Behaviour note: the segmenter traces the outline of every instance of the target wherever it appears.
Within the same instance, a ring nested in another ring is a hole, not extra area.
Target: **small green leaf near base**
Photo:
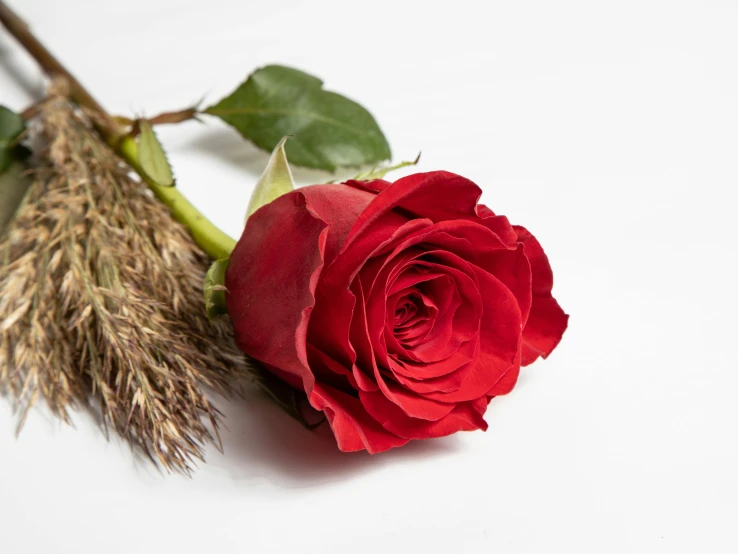
[[[10,164],[12,160],[12,152],[15,142],[18,137],[25,129],[25,124],[22,117],[1,105],[0,106],[0,172],[4,171]]]
[[[17,161],[13,161],[7,166],[4,171],[0,171],[0,235],[4,232],[6,226],[13,218],[17,210],[22,203],[31,184],[31,179],[27,174],[25,165]]]
[[[161,144],[153,130],[152,126],[148,120],[139,120],[138,123],[140,133],[138,141],[139,151],[139,164],[146,175],[153,181],[160,186],[167,187],[175,185],[171,167]]]

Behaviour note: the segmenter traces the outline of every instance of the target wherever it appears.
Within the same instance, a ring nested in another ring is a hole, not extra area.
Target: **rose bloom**
[[[508,393],[514,387],[521,367],[547,355],[557,346],[569,319],[552,296],[552,273],[546,256],[534,235],[477,203],[482,191],[473,182],[452,173],[439,171],[408,176],[391,183],[379,180],[308,186],[295,190],[260,208],[250,218],[230,260],[226,276],[227,304],[239,346],[283,381],[304,392],[313,407],[324,412],[341,450],[379,452],[419,439],[444,436],[463,430],[487,429],[483,416],[491,398]]]

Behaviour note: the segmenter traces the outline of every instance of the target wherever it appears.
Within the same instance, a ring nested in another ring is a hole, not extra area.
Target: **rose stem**
[[[199,211],[174,187],[161,187],[145,175],[138,162],[138,149],[136,141],[125,133],[97,101],[82,85],[39,41],[31,32],[27,24],[4,3],[0,0],[0,22],[18,41],[37,62],[49,77],[62,77],[70,87],[70,99],[78,105],[95,113],[106,124],[96,123],[96,130],[119,156],[139,174],[160,201],[168,207],[174,218],[188,228],[196,243],[213,259],[228,257],[235,246],[235,241],[219,229]]]

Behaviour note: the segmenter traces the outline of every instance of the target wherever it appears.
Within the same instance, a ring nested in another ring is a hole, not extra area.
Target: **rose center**
[[[396,304],[394,318],[394,336],[406,345],[414,344],[422,340],[433,326],[437,310],[433,302],[420,291],[416,290],[402,297]]]
[[[395,323],[395,328],[401,327],[409,323],[419,312],[418,302],[417,298],[409,296],[402,299],[402,301],[396,307],[394,323]]]

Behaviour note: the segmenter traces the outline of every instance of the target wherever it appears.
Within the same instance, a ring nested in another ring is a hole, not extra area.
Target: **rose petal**
[[[370,336],[374,346],[378,351],[378,337],[384,329],[379,327],[386,320],[385,303],[388,287],[388,279],[402,269],[411,265],[425,266],[435,273],[441,272],[454,277],[458,287],[467,290],[461,293],[462,299],[469,299],[478,306],[479,296],[469,275],[474,273],[468,263],[448,252],[441,252],[437,255],[445,261],[453,259],[453,263],[434,265],[426,261],[420,263],[419,258],[418,245],[434,245],[438,243],[455,244],[466,249],[469,242],[464,239],[459,239],[448,234],[450,227],[446,222],[428,227],[423,227],[392,244],[388,244],[385,249],[393,248],[390,254],[370,264],[368,281],[375,276],[371,285],[368,302],[368,317]],[[457,330],[456,334],[452,334],[453,339],[444,348],[432,341],[419,346],[423,351],[418,359],[425,361],[433,361],[446,358],[457,349],[461,341],[468,339],[468,334],[476,331],[476,325],[479,319],[478,315],[462,315],[454,320],[462,326],[471,321],[472,327],[466,331]],[[472,223],[460,222],[462,228],[469,227],[482,234],[488,240],[486,244],[506,251],[507,247],[494,235],[483,227]],[[366,276],[362,270],[361,277],[363,282]],[[450,329],[439,325],[439,330]],[[381,264],[381,269],[377,270],[377,264]],[[439,314],[442,318],[448,314]],[[524,264],[528,263],[521,257]]]
[[[504,395],[510,392],[514,387],[517,381],[520,372],[521,364],[520,362],[522,353],[522,348],[517,356],[515,361],[510,369],[486,394],[489,398]]]
[[[483,204],[479,204],[476,208],[476,214],[481,220],[482,224],[501,238],[507,245],[514,245],[517,241],[517,237],[512,237],[515,232],[507,217],[497,215],[489,208]]]
[[[392,402],[401,408],[404,413],[413,418],[421,419],[431,421],[436,421],[449,414],[454,407],[454,405],[431,400],[410,390],[404,389],[390,381],[385,381],[377,370],[377,382],[379,383],[381,392]]]
[[[453,280],[455,289],[460,302],[451,306],[442,316],[445,320],[440,318],[436,327],[448,334],[444,343],[444,334],[429,336],[427,342],[414,350],[420,358],[427,362],[443,359],[458,349],[460,344],[473,338],[479,331],[479,324],[482,313],[482,306],[483,300],[478,289],[478,284],[474,278],[475,272],[472,266],[450,252],[434,251],[428,253],[421,259],[417,261],[417,265],[427,267],[435,272],[445,271]],[[434,344],[436,338],[440,344]],[[446,346],[442,351],[439,346]]]
[[[383,428],[378,422],[371,417],[359,399],[317,382],[310,396],[310,402],[315,408],[324,412],[336,438],[339,449],[345,452],[359,451],[365,449],[372,454],[388,450],[406,444],[408,439],[401,438]]]
[[[315,287],[323,265],[323,254],[327,237],[325,221],[317,217],[307,204],[305,196],[298,190],[283,196],[256,212],[249,218],[243,234],[234,251],[226,273],[227,305],[239,347],[250,356],[282,371],[300,378],[305,391],[309,393],[314,383],[314,377],[308,365],[305,341],[310,314],[313,308]],[[282,248],[285,243],[296,243],[301,246],[290,256],[284,256]]]
[[[338,184],[324,184],[301,187],[299,190],[306,199],[309,209],[313,211],[316,217],[327,223],[328,229],[324,256],[325,266],[329,265],[342,246],[356,220],[374,198],[374,194]]]
[[[455,405],[448,415],[436,421],[431,421],[409,417],[401,408],[389,400],[380,392],[360,392],[359,396],[368,413],[386,429],[396,435],[409,439],[425,439],[449,435],[459,431],[465,431],[481,429],[486,430],[488,426],[482,417],[487,407],[487,401],[485,397]]]
[[[445,402],[459,402],[468,401],[488,393],[517,363],[521,346],[521,316],[517,301],[508,288],[492,275],[478,268],[476,274],[484,304],[484,310],[480,326],[480,349],[478,361],[470,370],[463,383],[458,390],[450,393],[428,392],[426,397]]]
[[[414,362],[406,360],[390,360],[390,367],[394,376],[402,385],[419,394],[434,392],[448,393],[458,391],[477,362],[479,354],[479,342],[477,338],[463,344],[453,355],[446,359],[428,364]]]
[[[532,364],[538,357],[546,358],[559,343],[568,324],[568,317],[554,298],[550,296],[536,295],[533,299],[533,303],[527,323],[523,331],[523,351],[522,366]]]
[[[335,360],[312,344],[308,343],[307,346],[309,365],[313,373],[318,381],[326,383],[335,388],[349,392],[359,388],[355,375],[347,367]]]
[[[350,367],[355,361],[356,357],[349,339],[349,334],[356,298],[349,288],[358,270],[375,249],[381,249],[387,244],[430,224],[428,221],[416,220],[394,228],[391,221],[387,222],[388,226],[377,231],[377,236],[369,236],[365,242],[357,243],[352,251],[336,257],[331,265],[324,268],[321,278],[315,293],[316,301],[315,309],[312,314],[308,335],[308,340],[336,360]],[[381,237],[383,239],[378,243],[370,239]]]
[[[420,307],[416,309],[414,314],[406,319],[402,324],[396,325],[390,321],[385,321],[385,335],[393,336],[401,341],[405,345],[412,348],[415,345],[422,342],[434,328],[434,326],[438,313],[438,308],[430,298],[421,292],[416,292],[415,296]],[[387,319],[394,319],[389,310],[387,312]]]
[[[500,241],[499,237],[480,225],[469,222],[446,222],[422,229],[404,239],[403,246],[408,248],[420,243],[451,252],[468,262],[472,263],[493,274],[509,288],[517,298],[525,322],[531,305],[531,271],[529,262],[524,250],[517,244],[507,246]]]
[[[404,412],[413,417],[436,420],[448,414],[453,407],[416,395],[410,391],[406,391],[385,380],[379,369],[368,335],[366,325],[356,325],[352,331],[352,337],[362,346],[356,348],[359,355],[358,361],[362,361],[373,369],[375,381],[382,393],[402,408]],[[361,281],[357,279],[357,315],[362,316],[365,303]],[[359,336],[363,333],[363,337]]]
[[[475,183],[461,176],[446,171],[435,171],[426,173],[420,173],[401,178],[390,185],[385,181],[379,180],[366,182],[358,181],[350,181],[344,184],[358,189],[378,194],[376,198],[360,217],[352,230],[348,240],[364,232],[373,222],[388,210],[397,209],[406,211],[415,217],[430,219],[434,222],[468,220],[480,223],[498,235],[507,244],[515,244],[516,234],[505,217],[495,215],[486,207],[479,213],[477,203],[482,191]]]
[[[356,284],[357,290],[356,295],[357,299],[356,310],[353,318],[351,322],[351,339],[353,343],[356,354],[353,370],[359,388],[364,390],[373,391],[378,390],[378,385],[373,378],[374,372],[376,365],[376,356],[369,336],[367,319],[365,310],[366,306],[360,280],[356,280]]]
[[[532,303],[529,317],[523,330],[523,343],[522,366],[532,364],[538,357],[546,358],[559,343],[568,324],[568,317],[551,294],[553,283],[553,274],[547,256],[537,239],[526,229],[520,226],[515,226],[519,241],[523,246],[531,267],[532,289]]]

